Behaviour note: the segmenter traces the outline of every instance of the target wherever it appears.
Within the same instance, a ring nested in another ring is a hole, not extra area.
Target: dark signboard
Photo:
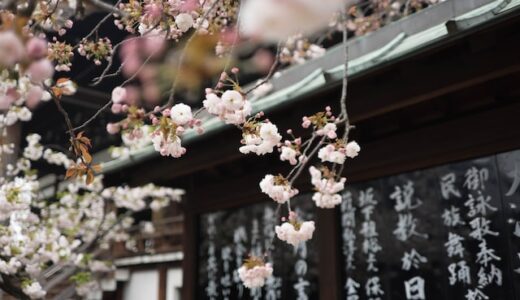
[[[277,220],[275,213],[277,206],[273,201],[232,210],[220,211],[202,215],[200,220],[198,264],[198,280],[197,299],[266,299],[270,300],[281,299],[318,299],[317,248],[314,240],[302,244],[297,248],[278,240],[275,236],[274,228]],[[244,259],[250,254],[262,256],[273,241],[273,248],[269,260],[274,266],[274,273],[263,288],[249,289],[243,287],[236,271],[242,264]],[[315,220],[314,207],[309,195],[302,195],[291,200],[297,206],[296,211],[301,218],[307,220]]]
[[[351,185],[347,187],[341,208],[341,221],[343,264],[343,299],[351,300],[362,299],[451,299],[456,300],[519,299],[520,267],[520,191],[520,151],[512,152],[438,167]]]

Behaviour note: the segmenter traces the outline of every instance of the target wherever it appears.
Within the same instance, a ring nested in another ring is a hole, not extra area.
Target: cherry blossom
[[[261,180],[260,185],[261,191],[269,196],[270,198],[279,203],[284,203],[292,197],[298,194],[298,190],[291,187],[288,181],[281,175],[273,176],[275,175],[268,174]]]
[[[242,153],[247,154],[252,152],[258,155],[263,155],[267,153],[271,153],[281,140],[281,136],[278,132],[277,126],[268,121],[264,122],[258,122],[254,120],[245,123],[243,127],[243,138],[242,143],[245,146],[241,146],[239,150]]]
[[[324,166],[321,171],[312,165],[309,169],[311,176],[311,181],[314,186],[316,190],[312,198],[315,202],[318,207],[323,208],[332,208],[341,203],[343,197],[339,194],[344,188],[344,184],[347,178],[341,178],[337,182],[334,177],[336,175]]]
[[[342,164],[345,162],[346,156],[346,151],[345,147],[341,144],[335,143],[337,144],[330,144],[320,149],[318,153],[318,157],[320,158],[322,162],[329,162],[338,164]]]
[[[185,104],[177,104],[171,108],[170,114],[173,121],[175,123],[182,126],[187,124],[193,120],[193,116],[192,114],[191,107]]]
[[[119,87],[114,88],[111,95],[112,102],[118,104],[123,102],[126,100],[127,92],[125,88],[123,87],[117,86]]]
[[[358,143],[354,141],[347,143],[346,148],[346,155],[351,158],[353,158],[357,156],[361,148],[360,147]]]
[[[0,31],[0,65],[6,67],[12,67],[16,63],[21,60],[24,56],[25,50],[24,46],[18,36],[12,31],[8,30],[9,31]]]
[[[177,26],[181,32],[185,32],[189,30],[194,24],[194,22],[193,18],[190,14],[186,13],[181,13],[175,17],[175,22]]]
[[[290,213],[288,222],[285,222],[281,225],[275,227],[275,231],[277,236],[280,240],[285,241],[290,244],[296,247],[302,242],[304,242],[312,238],[313,233],[315,229],[315,225],[313,221],[298,222],[297,218],[295,213]]]
[[[336,124],[331,122],[330,122],[326,124],[321,128],[316,131],[316,134],[320,136],[326,136],[330,139],[335,139],[337,136],[336,132],[337,128]]]
[[[24,293],[32,299],[39,299],[43,298],[46,294],[46,293],[42,288],[39,282],[35,281],[31,282],[27,282],[24,284],[22,284],[23,289]]]
[[[262,259],[257,257],[250,257],[238,270],[238,274],[244,285],[246,287],[251,289],[261,287],[265,284],[267,278],[271,276],[273,272],[273,269],[270,263],[264,263]]]
[[[31,134],[26,137],[27,144],[28,143],[27,147],[24,148],[23,156],[31,160],[37,160],[41,158],[43,154],[43,146],[40,145],[39,142],[41,138],[39,135],[35,134]]]
[[[346,3],[342,0],[326,0],[322,1],[306,0],[290,0],[286,1],[266,0],[251,0],[244,3],[242,10],[243,17],[241,24],[241,30],[244,34],[268,40],[284,40],[290,36],[299,33],[311,33],[321,28],[326,26],[331,19],[331,16]]]
[[[280,160],[284,161],[288,161],[291,165],[296,165],[298,162],[296,158],[299,154],[299,151],[289,145],[285,145],[280,148],[281,155],[280,153]]]
[[[221,98],[212,91],[206,94],[206,98],[202,103],[209,113],[217,116],[227,124],[239,125],[245,123],[247,118],[251,113],[252,107],[248,100],[245,99],[243,95],[236,91],[232,90],[228,90],[223,93]]]

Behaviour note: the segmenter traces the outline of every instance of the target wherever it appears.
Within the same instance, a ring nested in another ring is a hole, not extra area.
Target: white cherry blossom
[[[312,238],[313,233],[315,229],[314,221],[307,221],[300,224],[300,223],[285,222],[281,225],[275,227],[275,231],[278,238],[296,247],[302,242],[304,242]]]
[[[342,164],[345,162],[346,156],[346,150],[343,146],[339,146],[339,147],[335,144],[329,144],[319,150],[318,155],[322,162],[329,162],[338,164]]]
[[[251,267],[246,264],[242,266],[238,269],[238,274],[240,279],[243,283],[246,288],[258,288],[264,286],[266,279],[272,275],[273,269],[270,263],[263,264],[263,262],[258,263]]]
[[[270,198],[279,203],[284,203],[292,197],[298,194],[298,190],[291,187],[285,178],[280,175],[276,176],[269,174],[264,177],[260,183],[260,187],[262,192],[268,195]]]
[[[176,104],[171,108],[170,113],[171,118],[175,124],[180,125],[185,125],[192,121],[193,117],[191,109],[191,107],[185,104]]]
[[[347,143],[346,148],[346,155],[351,158],[352,158],[356,157],[361,149],[358,143],[354,141]]]
[[[272,153],[273,150],[281,140],[281,136],[278,132],[277,126],[269,122],[264,122],[257,125],[258,126],[256,132],[252,133],[247,133],[243,136],[244,138],[242,143],[246,145],[239,148],[239,152],[246,154],[251,153],[255,153],[258,155],[263,155],[267,153]]]
[[[339,194],[344,188],[344,184],[347,178],[341,178],[337,182],[332,175],[333,174],[328,174],[328,176],[323,177],[324,173],[312,165],[309,169],[311,176],[311,182],[314,186],[316,190],[312,198],[315,202],[318,207],[323,208],[332,208],[341,203],[343,197]],[[328,169],[325,171],[329,172]]]

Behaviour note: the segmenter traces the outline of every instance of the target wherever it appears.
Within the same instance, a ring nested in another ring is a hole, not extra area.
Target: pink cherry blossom
[[[116,134],[120,131],[120,127],[119,124],[115,123],[109,123],[106,125],[106,129],[108,133],[114,135],[112,134]]]
[[[288,162],[292,165],[296,165],[298,161],[297,161],[296,157],[298,156],[298,152],[293,148],[289,146],[282,146],[281,149],[280,160],[283,161],[290,161]]]
[[[260,123],[258,133],[252,134],[245,134],[242,143],[246,145],[239,148],[239,152],[246,154],[251,153],[255,153],[258,155],[263,155],[267,153],[271,153],[276,145],[281,141],[281,137],[276,126],[270,122],[263,122],[265,123]]]
[[[279,239],[288,243],[296,247],[301,243],[306,241],[312,238],[315,227],[314,221],[307,221],[300,224],[298,223],[299,228],[297,230],[294,225],[294,224],[290,222],[286,222],[279,226],[276,226],[275,229],[276,234]]]
[[[361,149],[358,143],[354,141],[347,143],[346,148],[346,155],[351,158],[352,158],[356,157]]]
[[[329,162],[338,164],[342,164],[345,162],[346,156],[346,151],[345,147],[342,146],[338,148],[335,144],[329,144],[319,150],[318,155],[322,162]]]
[[[51,62],[47,59],[40,59],[40,60],[33,62],[29,67],[27,71],[27,73],[29,77],[33,83],[40,83],[48,79],[52,78],[52,77],[54,73],[54,67]]]
[[[33,37],[27,42],[26,46],[27,54],[30,58],[35,59],[39,59],[45,57],[47,54],[48,49],[47,48],[47,41],[41,38]]]
[[[0,66],[10,67],[21,60],[25,54],[25,48],[22,42],[14,32],[9,30],[10,31],[0,31]]]
[[[27,92],[26,97],[25,104],[28,108],[32,110],[33,109],[39,104],[44,96],[44,92],[42,88],[39,86],[32,85]]]
[[[338,182],[332,177],[328,178],[324,178],[322,172],[313,166],[312,165],[309,169],[311,176],[311,182],[314,186],[316,191],[312,198],[315,202],[317,207],[324,208],[332,208],[341,203],[343,197],[339,194],[344,188],[344,184],[347,178],[340,178]]]
[[[273,272],[273,268],[272,268],[271,264],[267,263],[263,265],[257,265],[249,269],[246,265],[240,267],[238,270],[238,274],[243,283],[246,288],[257,288],[262,287],[265,283],[267,278],[271,276]]]
[[[316,134],[319,136],[326,136],[330,139],[334,139],[337,138],[337,132],[336,134],[337,127],[335,123],[329,122],[324,126],[316,131]]]
[[[261,180],[260,185],[261,191],[269,196],[270,198],[279,203],[284,203],[292,197],[298,194],[298,190],[291,187],[289,183],[281,176],[275,176],[268,174]]]
[[[123,87],[117,86],[119,87],[114,88],[111,95],[113,103],[117,103],[116,104],[124,102],[126,98],[127,93],[125,88]]]
[[[160,131],[155,131],[152,136],[152,142],[155,150],[159,152],[163,156],[171,156],[177,158],[185,154],[187,149],[181,146],[181,139],[177,136],[173,136],[169,135],[168,137],[164,137]]]
[[[271,41],[278,41],[287,39],[288,37],[297,33],[311,33],[327,25],[332,18],[335,12],[345,6],[345,0],[324,0],[320,1],[312,0],[287,0],[283,1],[275,0],[250,0],[245,2],[241,11],[242,15],[241,30],[243,34]]]

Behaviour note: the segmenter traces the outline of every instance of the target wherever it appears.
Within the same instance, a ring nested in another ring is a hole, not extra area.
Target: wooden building
[[[259,191],[258,183],[266,174],[286,173],[289,167],[274,154],[263,157],[244,155],[238,151],[241,132],[214,119],[205,120],[205,135],[187,133],[184,142],[189,152],[180,159],[162,158],[150,148],[143,149],[127,159],[107,162],[103,165],[107,184],[127,183],[133,185],[152,182],[186,189],[187,194],[182,206],[184,213],[182,299],[400,299],[464,299],[470,291],[477,300],[477,288],[493,299],[520,299],[520,188],[520,19],[520,0],[455,0],[443,2],[367,35],[350,41],[348,110],[355,128],[352,135],[362,146],[361,154],[346,165],[347,188],[344,193],[343,205],[334,209],[317,209],[311,199],[313,190],[305,173],[296,184],[301,193],[293,203],[303,214],[314,219],[317,226],[315,237],[302,249],[275,242],[274,258],[275,278],[262,290],[253,292],[241,289],[232,274],[248,252],[263,248],[272,232],[266,232],[268,218],[272,220],[275,204]],[[252,103],[255,111],[264,111],[280,130],[299,127],[301,117],[321,110],[329,104],[336,112],[342,74],[342,45],[329,50],[325,56],[285,71],[274,80],[275,92]],[[447,252],[450,232],[464,238],[462,255]],[[442,215],[453,207],[459,211],[464,224],[450,224]],[[414,226],[404,236],[398,231],[399,219],[411,216]],[[474,234],[474,224],[489,221],[488,235]],[[372,214],[363,214],[367,204],[360,204],[360,198],[372,196]],[[408,206],[398,206],[398,191],[408,191]],[[462,261],[469,267],[469,280],[457,275]],[[469,200],[483,196],[485,209],[474,208]],[[372,221],[377,225],[377,234],[370,234],[361,228]],[[483,261],[482,248],[491,249],[497,258]],[[443,190],[443,182],[451,180],[453,191]],[[474,185],[466,182],[472,173],[480,181]],[[417,258],[408,265],[404,263],[406,255]],[[355,222],[348,222],[349,212],[355,212]],[[159,299],[167,297],[161,292]]]

